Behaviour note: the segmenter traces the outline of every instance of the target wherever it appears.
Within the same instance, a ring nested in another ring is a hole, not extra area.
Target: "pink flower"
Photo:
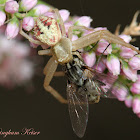
[[[125,35],[123,34],[118,36],[123,39],[125,42],[129,43],[132,39],[130,35]]]
[[[54,14],[51,12],[48,12],[44,13],[44,15],[45,16],[49,17],[54,18]]]
[[[25,30],[28,31],[32,30],[34,26],[34,21],[33,17],[25,17],[23,20],[23,24],[22,25]]]
[[[113,55],[109,55],[107,58],[106,65],[110,73],[112,73],[113,75],[117,75],[116,76],[120,74],[120,62],[118,58],[117,57]]]
[[[106,40],[102,39],[101,39],[98,44],[97,51],[97,52],[102,53],[103,53],[104,49],[105,51],[104,54],[105,55],[111,54],[112,50],[112,46],[110,44],[109,47],[108,44],[109,44]],[[106,51],[105,48],[106,50],[107,45],[108,47],[107,49]]]
[[[72,37],[72,41],[79,39],[78,38],[78,36],[77,35],[73,35]]]
[[[137,70],[134,70],[127,66],[123,65],[123,72],[128,79],[133,81],[134,82],[138,79],[137,74]]]
[[[68,10],[61,9],[63,10],[59,10],[59,12],[63,20],[64,23],[69,17],[70,13]]]
[[[140,70],[140,55],[136,55],[130,59],[128,63],[132,69],[136,70]]]
[[[35,11],[34,15],[37,16],[43,15],[47,12],[49,11],[50,7],[47,6],[42,4],[40,4],[36,5],[33,9],[34,11],[35,9]]]
[[[119,101],[125,101],[128,94],[128,92],[127,88],[121,85],[115,85],[112,90],[112,93],[117,97]]]
[[[108,30],[107,29],[106,27],[98,27],[93,29],[95,30],[94,31],[104,30]]]
[[[140,99],[139,98],[135,98],[133,99],[132,108],[134,113],[136,114],[140,113]]]
[[[0,11],[0,26],[4,25],[4,23],[6,19],[6,14],[2,11]]]
[[[21,0],[20,4],[20,8],[24,11],[28,11],[34,7],[37,3],[37,0]]]
[[[79,26],[83,26],[90,27],[90,22],[91,24],[92,20],[90,17],[86,16],[81,16],[83,17],[78,18],[75,23],[76,24],[81,25]]]
[[[139,81],[140,77],[140,76],[138,76],[138,80],[134,83],[132,85],[130,89],[131,91],[132,92],[136,94],[140,94],[140,79]]]
[[[84,61],[87,66],[91,67],[95,64],[96,60],[96,56],[94,52],[90,53],[84,53],[82,56]]]
[[[18,12],[19,6],[19,4],[15,1],[8,1],[10,2],[6,2],[5,7],[5,11],[12,14]]]
[[[98,72],[103,73],[103,72],[106,68],[106,66],[102,60],[97,64],[99,65],[94,65],[94,67],[92,67],[98,71]]]
[[[123,46],[119,49],[121,49],[120,56],[127,59],[130,58],[131,58],[136,54],[138,54],[130,48],[128,48]]]
[[[71,22],[67,22],[65,23],[64,24],[66,32],[67,34],[68,32],[69,27],[70,27],[74,24]]]
[[[125,104],[129,109],[132,105],[133,97],[132,96],[128,96],[125,100]]]
[[[17,23],[13,22],[9,22],[7,25],[6,32],[5,33],[7,37],[7,39],[11,39],[15,38],[18,34],[19,30],[19,25]]]

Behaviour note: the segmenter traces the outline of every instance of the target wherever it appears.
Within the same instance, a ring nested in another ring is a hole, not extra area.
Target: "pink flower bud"
[[[34,15],[35,13],[35,16],[45,15],[44,14],[49,11],[50,7],[47,6],[42,4],[39,4],[37,5],[33,8],[35,11]]]
[[[137,82],[133,83],[130,89],[131,91],[132,92],[136,94],[140,94],[140,82],[139,81],[135,81]]]
[[[15,38],[18,34],[19,30],[19,25],[17,23],[13,22],[9,22],[7,25],[7,27],[5,33],[7,37],[7,39],[11,39]]]
[[[118,36],[123,39],[126,43],[129,43],[132,39],[130,35],[125,35],[123,34]]]
[[[104,30],[108,30],[107,29],[106,27],[98,27],[93,29],[95,30],[94,31]]]
[[[111,73],[114,75],[116,75],[116,76],[120,74],[120,63],[119,59],[115,56],[113,55],[109,55],[107,58],[106,64],[109,71]]]
[[[140,70],[140,55],[136,55],[130,59],[128,63],[132,69],[136,70]]]
[[[0,26],[4,25],[4,23],[6,19],[6,14],[2,11],[0,11]]]
[[[93,51],[92,53],[84,53],[82,56],[84,61],[87,66],[91,67],[95,64],[96,60],[96,55]]]
[[[37,0],[21,0],[20,4],[20,8],[24,11],[28,11],[34,7],[37,3]]]
[[[78,38],[78,36],[77,35],[73,35],[72,37],[72,41],[79,39]]]
[[[138,98],[134,98],[133,101],[132,106],[133,112],[137,114],[140,113],[140,99]]]
[[[59,12],[63,20],[64,23],[68,18],[70,14],[71,13],[67,10],[61,9],[63,10],[59,10]]]
[[[132,101],[133,97],[132,96],[128,96],[125,100],[125,104],[129,109],[132,105]]]
[[[81,16],[83,17],[78,18],[76,22],[76,24],[79,24],[77,25],[83,26],[90,27],[90,22],[91,24],[92,20],[90,17],[86,16]]]
[[[124,101],[126,99],[128,92],[127,88],[123,86],[119,85],[115,85],[112,90],[112,93],[117,97],[119,101]]]
[[[67,22],[65,23],[64,24],[66,32],[67,34],[68,32],[69,27],[70,27],[74,24],[71,22]]]
[[[138,79],[137,74],[137,70],[134,70],[127,66],[124,66],[123,64],[123,72],[128,79],[133,81],[134,82]]]
[[[99,65],[94,65],[94,67],[93,68],[99,72],[101,73],[106,69],[106,65],[102,62],[102,60],[97,64]]]
[[[45,16],[49,17],[54,18],[54,14],[51,12],[48,12],[44,13],[44,15]]]
[[[110,44],[109,47],[108,45],[109,43],[105,40],[103,39],[102,38],[98,44],[97,52],[102,53],[103,53],[104,49],[105,51],[104,54],[105,55],[111,54],[112,50],[112,46]],[[105,48],[106,50],[107,45],[108,47],[107,49],[106,51]]]
[[[130,58],[131,58],[136,54],[138,54],[130,48],[129,48],[122,46],[121,49],[120,56],[127,59]]]
[[[32,30],[34,26],[34,21],[33,17],[25,17],[23,20],[23,24],[22,25],[25,30],[28,31]]]
[[[5,11],[9,13],[13,13],[11,14],[18,12],[19,6],[19,4],[15,1],[8,1],[10,2],[6,2],[5,7]]]

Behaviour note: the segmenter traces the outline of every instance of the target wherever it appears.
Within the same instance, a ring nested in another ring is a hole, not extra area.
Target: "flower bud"
[[[120,63],[119,59],[115,56],[113,55],[109,55],[107,58],[106,64],[109,71],[111,73],[114,75],[116,75],[116,76],[120,74]]]
[[[130,58],[131,58],[136,54],[138,54],[130,48],[128,48],[123,46],[119,49],[121,49],[120,56],[127,59]]]
[[[133,112],[137,114],[140,113],[140,99],[138,98],[134,98],[133,101],[132,106]]]
[[[18,12],[19,6],[19,4],[15,1],[8,1],[10,2],[6,2],[5,7],[5,11],[12,14]]]
[[[59,10],[59,12],[63,20],[64,23],[69,17],[70,13],[68,10],[61,9],[63,10]]]
[[[78,36],[77,35],[73,35],[72,37],[72,41],[79,39],[78,38]]]
[[[105,40],[104,39],[101,39],[98,44],[97,52],[102,53],[105,55],[111,54],[112,51],[112,46],[110,45],[109,46],[108,45],[109,43]],[[107,46],[109,47],[106,49]],[[105,50],[105,53],[104,50]],[[106,49],[106,50],[105,49]],[[104,53],[103,52],[104,52]]]
[[[132,96],[128,96],[125,100],[125,104],[129,109],[132,105],[133,96],[132,98]]]
[[[14,21],[13,19],[12,21],[8,23],[6,29],[5,33],[7,37],[7,39],[11,39],[15,38],[18,34],[19,30],[19,23]]]
[[[130,59],[128,63],[132,69],[136,70],[140,70],[140,55],[136,55]]]
[[[86,16],[81,16],[83,17],[78,18],[75,23],[77,25],[88,27],[90,27],[90,22],[91,24],[92,20],[90,17]]]
[[[54,14],[51,12],[47,12],[43,15],[49,17],[54,18]]]
[[[123,39],[126,43],[129,43],[132,39],[130,35],[125,35],[123,34],[118,36]]]
[[[84,61],[87,66],[91,67],[95,64],[96,60],[96,56],[94,52],[90,53],[84,53],[82,56]]]
[[[137,70],[134,70],[129,67],[127,66],[129,65],[124,65],[124,63],[122,67],[123,71],[123,72],[128,79],[133,81],[134,82],[138,79],[137,74]]]
[[[38,4],[40,5],[36,5],[33,9],[34,11],[34,15],[37,16],[43,15],[47,12],[49,11],[50,7],[47,6],[42,4]]]
[[[137,82],[133,83],[130,89],[131,91],[132,92],[136,94],[140,94],[140,82],[139,81],[135,81]]]
[[[28,31],[32,30],[34,26],[34,21],[33,17],[25,17],[23,20],[23,21],[22,25],[25,30]]]
[[[64,23],[64,24],[66,32],[67,34],[68,32],[69,27],[73,26],[73,23],[71,22],[68,22]]]
[[[6,19],[6,14],[2,11],[0,11],[0,26],[4,25],[4,23]]]
[[[99,65],[94,65],[94,67],[93,68],[99,72],[101,73],[106,69],[106,65],[101,61],[97,64]]]
[[[128,92],[127,88],[121,85],[117,85],[119,84],[115,85],[114,86],[112,90],[112,93],[117,97],[119,101],[124,101],[126,99]]]
[[[28,11],[34,7],[37,3],[37,0],[21,0],[20,5],[20,9],[21,7],[22,11]]]

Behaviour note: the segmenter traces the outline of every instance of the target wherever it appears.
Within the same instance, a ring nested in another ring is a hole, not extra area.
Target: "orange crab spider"
[[[75,51],[82,48],[83,48],[91,44],[95,43],[101,39],[105,39],[106,40],[110,43],[115,43],[130,48],[135,51],[139,53],[140,53],[136,48],[131,45],[127,43],[122,39],[115,35],[114,35],[107,30],[102,30],[93,32],[74,41],[72,41],[72,33],[73,29],[86,30],[94,30],[83,26],[71,26],[68,31],[68,36],[67,38],[66,33],[63,21],[58,11],[58,9],[54,9],[53,11],[55,15],[59,20],[59,25],[56,19],[49,17],[42,16],[38,17],[37,16],[36,22],[34,28],[34,33],[35,37],[39,40],[35,40],[29,36],[29,35],[22,31],[22,23],[21,21],[20,30],[20,34],[29,40],[30,42],[41,45],[43,44],[52,47],[49,49],[41,50],[37,53],[40,55],[48,55],[52,56],[46,65],[44,69],[45,78],[44,82],[44,86],[45,90],[51,93],[56,99],[62,103],[67,103],[67,100],[62,97],[57,91],[50,86],[50,83],[54,75],[55,76],[62,76],[65,74],[62,72],[56,72],[56,71],[58,64],[63,64],[67,63],[73,59],[73,54],[79,54]]]

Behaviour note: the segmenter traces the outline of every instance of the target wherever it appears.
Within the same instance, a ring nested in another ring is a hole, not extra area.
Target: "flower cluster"
[[[106,73],[110,77],[114,77],[118,79],[122,84],[116,86],[112,91],[118,99],[120,101],[124,101],[127,107],[132,107],[134,113],[136,113],[140,118],[140,75],[137,74],[138,70],[140,70],[140,56],[134,51],[129,48],[124,47],[117,44],[109,44],[106,40],[102,39],[96,43],[86,47],[80,51],[84,61],[85,61],[86,65],[96,70],[101,73]],[[19,4],[13,0],[2,0],[0,3],[1,7],[0,8],[0,26],[8,22],[6,29],[6,35],[8,39],[14,38],[18,35],[19,29],[19,20],[23,20],[23,29],[28,32],[30,36],[31,36],[35,39],[32,29],[34,28],[35,17],[42,15],[55,18],[53,13],[51,11],[52,7],[39,1],[35,0],[21,0]],[[70,26],[74,26],[78,25],[85,26],[91,29],[90,24],[92,20],[90,17],[86,16],[78,17],[79,16],[70,17],[70,11],[62,9],[64,10],[58,10],[63,20],[66,31],[67,33]],[[133,20],[129,27],[128,25],[120,35],[119,33],[119,29],[116,30],[116,34],[126,42],[128,43],[132,40],[131,36],[136,35],[140,35],[140,27],[136,21],[138,15],[138,11],[135,15]],[[100,30],[107,30],[107,28],[99,27],[94,29],[93,31],[89,31],[73,30],[73,35],[72,40],[75,40],[82,36],[84,36],[92,32]],[[31,44],[35,49],[38,45],[31,43]],[[47,47],[42,45],[42,48],[44,49]]]
[[[30,81],[34,73],[34,66],[33,62],[29,61],[27,58],[30,54],[30,50],[31,50],[24,42],[24,44],[18,41],[14,40],[7,40],[5,36],[3,35],[4,29],[5,31],[4,27],[1,27],[0,30],[1,34],[0,35],[0,85],[4,86],[5,87],[11,88],[16,86],[17,85],[26,85],[27,82]]]

